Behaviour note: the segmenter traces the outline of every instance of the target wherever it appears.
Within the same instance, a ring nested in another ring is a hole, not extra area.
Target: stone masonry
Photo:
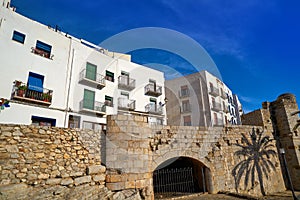
[[[84,130],[16,125],[0,125],[0,199],[138,199],[154,199],[153,180],[153,172],[168,160],[180,157],[192,159],[196,166],[205,166],[205,180],[208,193],[231,192],[258,196],[286,190],[289,186],[283,169],[282,158],[277,149],[285,148],[288,166],[295,188],[299,190],[299,157],[299,129],[294,128],[300,116],[292,114],[299,110],[294,96],[289,94],[279,96],[276,101],[263,103],[263,108],[243,116],[243,125],[237,126],[213,127],[150,126],[146,116],[128,115],[122,115],[108,116],[106,135],[88,130]]]

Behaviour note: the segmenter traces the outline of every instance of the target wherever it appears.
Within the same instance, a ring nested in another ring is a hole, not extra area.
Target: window
[[[112,107],[113,107],[113,98],[109,96],[106,96],[105,94],[105,105]]]
[[[106,70],[106,74],[105,79],[109,81],[114,82],[114,73],[111,72]]]
[[[78,116],[69,115],[69,120],[68,127],[71,128],[80,128],[80,117]]]
[[[34,53],[47,58],[50,58],[51,54],[51,52],[52,46],[38,40],[36,43],[36,46],[34,50]]]
[[[43,87],[44,77],[45,76],[41,75],[31,72],[29,72],[28,83],[28,90],[36,91],[39,92],[43,93]]]
[[[13,34],[12,40],[16,41],[20,43],[24,44],[25,38],[25,34],[21,33],[17,31],[14,31]]]
[[[186,101],[182,101],[182,112],[187,112],[191,111],[190,106],[189,100],[184,100]]]
[[[188,116],[183,116],[184,126],[191,126],[191,116],[190,115]]]
[[[92,91],[85,89],[84,91],[84,95],[83,108],[90,109],[90,110],[94,110],[95,98],[95,93],[96,92]]]
[[[121,92],[122,99],[123,98],[129,99],[129,93],[127,92]]]
[[[32,116],[31,118],[32,122],[32,125],[41,126],[55,126],[56,124],[56,119],[41,117],[36,116]]]
[[[189,90],[187,85],[183,85],[185,86],[181,86],[181,95],[179,96],[184,97],[189,96]]]
[[[86,78],[91,80],[96,81],[97,66],[93,64],[89,63],[86,63]]]

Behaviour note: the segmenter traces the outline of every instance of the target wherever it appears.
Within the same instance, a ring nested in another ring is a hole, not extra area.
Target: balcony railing
[[[214,96],[218,96],[219,94],[219,89],[213,86],[211,86],[210,89],[209,93]]]
[[[147,85],[146,85],[144,89],[145,89],[145,95],[153,96],[157,97],[161,95],[162,95],[162,87],[157,85],[151,84],[151,83]]]
[[[212,110],[217,111],[222,111],[222,107],[220,103],[214,102],[212,105]]]
[[[181,107],[181,113],[187,113],[191,112],[191,105],[189,104],[187,104]]]
[[[130,78],[127,76],[122,75],[118,77],[118,88],[121,89],[130,91],[134,89],[135,87],[135,79]]]
[[[84,99],[81,101],[80,102],[80,111],[83,112],[99,114],[104,115],[106,112],[106,105],[104,103],[95,101],[92,101]]]
[[[227,96],[225,92],[223,91],[221,92],[221,96],[223,99],[227,99]]]
[[[83,69],[80,73],[79,79],[79,83],[92,87],[99,89],[103,89],[101,88],[105,87],[105,77],[103,75],[96,73],[98,74],[87,74],[86,69]]]
[[[47,58],[52,60],[54,56],[54,55],[49,53],[49,52],[39,49],[35,47],[32,47],[31,49],[32,51],[31,52],[37,55]]]
[[[147,104],[145,107],[145,111],[153,114],[163,114],[163,112],[162,107],[154,104],[149,103],[151,104]]]
[[[19,100],[17,101],[22,101],[37,104],[41,104],[46,106],[50,106],[52,102],[52,97],[53,91],[45,88],[36,87],[32,87],[29,89],[28,90],[27,84],[23,83],[20,81],[15,81],[14,84],[12,96],[12,99]]]
[[[135,110],[135,100],[130,100],[126,98],[118,98],[118,108],[124,110]]]

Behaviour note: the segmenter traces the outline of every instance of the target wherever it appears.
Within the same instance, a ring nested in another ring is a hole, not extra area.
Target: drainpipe
[[[69,68],[69,64],[70,66],[69,80],[67,80],[68,76],[66,78],[66,87],[67,93],[66,98],[67,96],[66,103],[65,114],[64,123],[64,127],[66,127],[68,111],[69,107],[70,90],[72,77],[73,65],[74,53],[74,49],[72,49],[72,39],[70,36],[69,50],[69,54],[67,66],[67,70]],[[69,81],[68,86],[67,85],[67,81]],[[70,61],[71,62],[71,66],[70,63]],[[68,72],[67,73],[68,75]]]

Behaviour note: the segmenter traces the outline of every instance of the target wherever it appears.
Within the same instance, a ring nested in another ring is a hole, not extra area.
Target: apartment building
[[[228,124],[241,124],[240,115],[242,112],[242,108],[237,96],[232,93],[232,92],[223,82],[213,75],[206,71],[202,71],[200,72],[165,81],[166,98],[168,99],[167,110],[167,121],[169,125],[194,126],[222,126]]]
[[[94,129],[96,130],[105,129],[106,116],[119,113],[128,114],[134,113],[148,116],[149,123],[160,124],[166,123],[166,112],[163,103],[165,98],[164,85],[164,77],[162,72],[131,62],[130,55],[112,52],[92,44],[85,40],[76,38],[60,31],[56,28],[49,27],[27,18],[17,13],[14,8],[10,7],[10,1],[2,0],[0,7],[0,59],[1,71],[0,98],[9,99],[11,107],[0,114],[0,123],[33,124],[51,126]]]

